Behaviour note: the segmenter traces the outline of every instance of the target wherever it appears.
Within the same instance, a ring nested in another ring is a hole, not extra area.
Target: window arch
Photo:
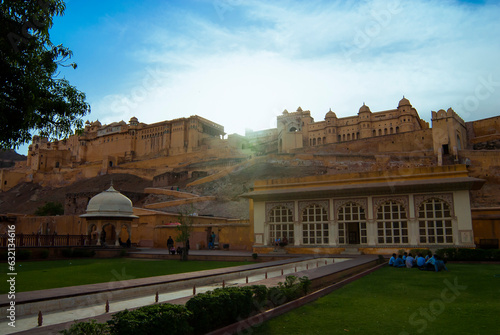
[[[279,239],[281,242],[286,238],[288,241],[288,243],[294,244],[294,230],[293,217],[292,210],[284,206],[277,206],[272,208],[269,212],[269,216],[268,220],[269,226],[269,235],[271,244]]]
[[[408,234],[408,225],[406,212],[404,207],[399,203],[393,200],[389,200],[379,206],[377,213],[377,229],[378,243],[383,244],[405,244],[409,243]]]
[[[453,234],[451,212],[449,205],[442,200],[433,198],[426,201],[420,205],[418,214],[419,226],[420,243],[427,244],[444,244],[453,243]]]
[[[317,244],[329,244],[329,238],[328,217],[327,210],[322,206],[318,204],[311,204],[305,208],[302,212],[302,230],[303,244],[308,245]]]
[[[359,243],[363,244],[367,244],[367,235],[366,218],[365,209],[360,205],[351,201],[340,207],[337,214],[338,228],[339,244]]]

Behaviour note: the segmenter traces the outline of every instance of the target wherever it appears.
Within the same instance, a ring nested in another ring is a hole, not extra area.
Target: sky
[[[322,121],[330,108],[340,117],[355,116],[364,102],[373,112],[394,109],[403,96],[407,97],[423,119],[430,122],[431,112],[452,107],[466,122],[500,115],[500,1],[416,0],[333,1],[185,0],[172,1],[160,0],[66,0],[65,15],[55,18],[50,34],[53,44],[62,44],[73,51],[72,61],[77,63],[77,69],[63,69],[59,75],[66,78],[81,91],[85,92],[92,111],[85,119],[105,124],[137,117],[140,122],[151,123],[198,115],[223,125],[227,134],[245,134],[245,129],[260,130],[276,127],[276,117],[286,109],[291,112],[300,107],[311,112],[316,121]]]

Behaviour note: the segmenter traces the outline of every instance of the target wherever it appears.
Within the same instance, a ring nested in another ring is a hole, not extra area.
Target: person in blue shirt
[[[445,263],[438,255],[434,255],[435,261],[435,271],[438,272],[442,270],[448,271],[447,267],[446,267]]]
[[[394,263],[396,259],[396,255],[397,254],[393,253],[391,259],[390,257],[389,264],[387,265],[391,266],[394,266]]]
[[[407,268],[411,268],[415,266],[416,266],[416,262],[413,256],[412,257],[412,253],[408,253],[410,254],[406,257],[405,264]]]
[[[418,253],[418,255],[416,261],[416,265],[418,268],[422,268],[425,264],[425,259],[421,253]]]
[[[396,259],[393,266],[399,268],[404,267],[406,266],[403,260],[402,255],[399,255]]]
[[[403,262],[405,262],[406,264],[407,252],[404,252],[403,257],[402,256]]]

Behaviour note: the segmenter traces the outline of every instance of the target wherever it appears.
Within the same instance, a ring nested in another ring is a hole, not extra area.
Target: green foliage
[[[46,202],[45,205],[38,207],[36,211],[35,210],[35,215],[40,216],[50,216],[63,215],[64,213],[64,209],[62,204],[58,202]]]
[[[436,251],[436,254],[442,258],[451,261],[500,261],[500,249],[475,249],[453,248],[444,248]]]
[[[78,322],[74,324],[68,329],[60,331],[61,334],[66,335],[105,335],[109,334],[109,328],[107,324],[103,323],[97,323],[96,320],[91,320],[88,322]]]
[[[85,94],[79,91],[63,78],[57,78],[59,66],[76,68],[76,63],[66,64],[73,54],[69,49],[61,45],[54,46],[50,40],[49,30],[53,23],[54,16],[63,14],[66,4],[61,0],[27,1],[0,1],[1,22],[0,27],[0,129],[0,148],[11,148],[30,141],[33,131],[44,137],[62,138],[72,134],[74,127],[82,128],[83,124],[82,117],[90,112],[90,106],[85,100]]]
[[[45,259],[47,259],[48,258],[50,253],[48,249],[45,249],[41,251],[40,254],[40,258]]]
[[[410,252],[414,257],[418,255],[420,253],[425,257],[428,253],[431,250],[427,249],[423,249],[415,248],[413,249],[411,249]]]
[[[31,250],[19,249],[17,250],[16,251],[16,256],[17,260],[26,260],[31,259],[32,255],[32,251]]]
[[[61,250],[61,252],[64,257],[71,258],[81,258],[94,257],[96,253],[95,250],[91,249],[79,248],[71,249],[73,248],[66,248]]]
[[[189,251],[186,247],[191,233],[193,229],[193,209],[189,212],[181,212],[178,218],[180,225],[176,227],[179,232],[176,238],[177,242],[183,243],[184,248],[181,257],[181,261],[188,261],[188,255]]]
[[[279,282],[278,287],[286,299],[286,302],[291,301],[298,298],[303,295],[307,294],[308,290],[311,286],[311,282],[306,275],[300,278],[292,275],[287,276],[285,282]]]
[[[267,287],[254,285],[246,287],[234,287],[217,289],[196,295],[186,303],[186,308],[192,312],[191,324],[197,334],[203,334],[212,330],[220,328],[233,323],[241,319],[247,318],[253,311],[260,311],[265,303],[267,294]]]
[[[256,253],[252,253],[252,257],[255,261],[258,257],[258,254]]]
[[[126,310],[114,314],[108,322],[110,329],[110,334],[127,335],[170,334],[185,334],[190,332],[191,328],[188,322],[191,314],[183,305],[162,304],[152,305],[139,308],[132,311]]]

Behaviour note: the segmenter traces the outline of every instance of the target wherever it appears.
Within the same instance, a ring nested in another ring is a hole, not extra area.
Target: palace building
[[[462,165],[395,170],[388,172],[374,172],[316,176],[301,178],[256,181],[254,189],[243,196],[251,200],[250,209],[254,225],[254,252],[265,253],[275,250],[280,245],[289,253],[340,253],[344,252],[383,253],[397,252],[401,248],[407,249],[416,248],[474,247],[469,191],[481,188],[485,180],[469,177],[466,167]]]
[[[45,138],[35,136],[29,148],[27,164],[34,171],[49,171],[60,167],[105,160],[111,167],[120,163],[135,160],[142,160],[162,156],[179,155],[199,150],[210,140],[221,140],[225,134],[223,126],[199,116],[195,115],[188,118],[182,118],[150,124],[140,123],[136,117],[132,117],[128,124],[123,121],[112,123],[108,125],[102,125],[99,121],[91,122],[87,121],[83,133],[79,135],[74,135],[65,140],[50,142]]]

